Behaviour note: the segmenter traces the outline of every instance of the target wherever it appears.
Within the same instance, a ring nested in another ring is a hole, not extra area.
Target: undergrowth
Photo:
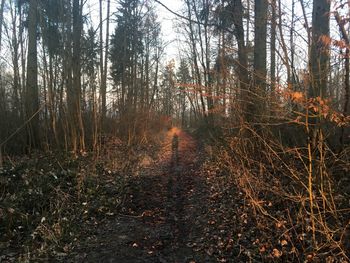
[[[231,192],[230,194],[244,200],[244,205],[236,213],[247,216],[243,211],[248,205],[249,215],[253,216],[254,226],[264,234],[254,244],[261,256],[260,261],[264,258],[271,258],[291,262],[348,262],[350,247],[350,209],[349,205],[350,197],[348,173],[350,169],[350,162],[348,158],[349,147],[336,154],[323,141],[322,150],[322,155],[313,154],[312,167],[316,170],[310,175],[309,156],[307,146],[294,147],[286,146],[266,128],[256,129],[244,123],[236,133],[228,132],[224,136],[224,142],[213,146],[207,146],[206,151],[211,158],[209,166],[216,168],[225,179],[224,187],[219,187],[218,190]]]
[[[111,216],[118,212],[124,201],[128,191],[132,191],[128,185],[129,178],[137,174],[138,164],[145,151],[150,149],[155,150],[156,144],[150,145],[137,145],[129,146],[116,137],[105,137],[99,156],[88,154],[84,156],[76,157],[70,154],[50,153],[36,153],[29,157],[24,156],[13,159],[8,158],[0,172],[0,234],[0,261],[29,262],[27,261],[58,259],[65,256],[74,247],[80,236],[84,234],[86,224],[94,224],[106,217]]]

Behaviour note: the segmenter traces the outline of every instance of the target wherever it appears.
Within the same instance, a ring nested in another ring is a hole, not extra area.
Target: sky
[[[162,33],[164,42],[167,43],[165,50],[166,54],[166,59],[169,60],[177,56],[177,44],[175,40],[177,36],[176,35],[174,27],[174,20],[176,16],[157,3],[154,4],[157,10],[157,14],[162,26]],[[99,24],[99,0],[88,0],[85,12],[91,14],[91,21],[94,28],[97,28]],[[183,4],[183,0],[158,0],[170,9],[175,12],[179,12]],[[111,6],[110,10],[111,14],[117,10],[117,0],[111,0]],[[103,0],[104,17],[106,17],[106,9],[107,1]],[[113,33],[113,29],[115,25],[111,20],[111,25],[110,34]],[[111,15],[112,20],[113,19],[113,15]],[[105,31],[105,24],[103,29]]]
[[[168,43],[167,48],[166,46],[167,59],[171,60],[169,59],[176,57],[178,51],[177,48],[176,36],[174,19],[176,18],[175,15],[170,12],[160,5],[156,4],[159,11],[158,16],[159,14],[159,19],[162,24],[162,31],[164,39],[165,42]],[[170,9],[175,12],[179,12],[180,11],[183,4],[183,0],[158,0]]]
[[[165,51],[166,55],[164,59],[165,64],[169,60],[178,58],[181,53],[181,42],[176,40],[180,37],[176,32],[176,24],[181,23],[179,19],[160,4],[154,3],[157,12],[158,18],[162,26],[162,30],[163,40],[166,44]],[[85,13],[91,13],[91,20],[95,28],[98,28],[99,22],[99,0],[87,0],[87,8],[85,8]],[[289,31],[291,8],[292,0],[283,0],[282,4],[284,12],[283,15],[283,22],[285,26],[285,41],[288,42],[289,36]],[[300,3],[298,0],[294,0],[296,4],[296,28],[297,33],[304,36],[306,33],[304,26],[303,28],[304,22],[303,17],[301,12]],[[304,45],[304,42],[296,37],[295,41],[296,59],[301,61],[295,61],[302,64],[307,56],[307,49],[297,45]],[[173,11],[180,14],[184,4],[184,0],[157,0],[159,1]],[[113,19],[113,14],[117,11],[118,1],[120,0],[111,0],[111,18]],[[311,13],[310,6],[308,6],[307,11],[309,18],[309,24],[311,21]],[[106,17],[106,6],[107,0],[103,0],[104,10],[104,17]],[[115,24],[112,19],[110,33],[112,35]],[[254,27],[251,24],[251,29]],[[306,0],[305,3],[310,2]],[[152,0],[145,0],[148,1]],[[105,31],[105,24],[104,29]]]

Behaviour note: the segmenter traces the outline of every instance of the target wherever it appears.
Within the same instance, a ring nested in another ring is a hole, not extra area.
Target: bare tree
[[[266,64],[267,52],[267,15],[268,7],[267,0],[255,0],[255,4],[254,11],[255,9],[254,30],[254,84],[251,90],[252,94],[253,100],[249,105],[249,112],[253,117],[260,110],[263,105],[263,100],[260,98],[264,98],[266,94],[266,84],[267,68]]]
[[[38,0],[30,0],[29,5],[28,22],[28,45],[27,68],[26,95],[25,99],[26,103],[26,118],[32,120],[28,123],[27,130],[28,144],[29,148],[35,148],[39,147],[40,143],[39,129],[39,102],[38,79],[38,71],[37,48],[37,24]]]
[[[310,61],[311,86],[309,90],[309,96],[312,97],[318,97],[316,96],[325,97],[327,94],[327,85],[329,66],[329,54],[328,50],[330,30],[329,22],[330,4],[330,0],[313,0],[312,25],[312,37]]]
[[[344,66],[345,70],[344,77],[344,99],[343,112],[344,116],[349,116],[350,114],[350,85],[349,81],[350,73],[350,48],[349,50],[350,41],[349,36],[347,32],[344,23],[345,25],[345,20],[341,19],[341,18],[338,12],[335,12],[335,15],[336,21],[338,25],[343,39],[346,45],[345,50]],[[345,130],[350,130],[343,127],[342,126],[340,141],[340,142],[343,148],[344,147],[345,135]]]
[[[101,125],[103,129],[107,111],[106,102],[106,98],[107,78],[107,71],[108,73],[107,65],[108,59],[109,41],[109,37],[110,5],[110,0],[107,0],[107,10],[106,25],[105,46],[103,46],[103,30],[102,9],[102,0],[99,1],[100,5],[100,62],[101,82],[101,86],[100,90],[101,94]],[[103,51],[104,48],[104,53]]]
[[[1,46],[2,36],[3,20],[4,10],[4,6],[5,0],[1,0],[0,9],[0,52],[1,50]]]
[[[73,99],[72,104],[74,119],[73,119],[75,123],[71,123],[72,127],[76,126],[75,128],[78,136],[79,150],[81,152],[85,151],[85,134],[82,117],[81,110],[81,42],[83,22],[82,21],[82,8],[83,0],[73,0],[73,59],[72,63],[73,81]],[[76,146],[72,146],[75,152],[77,150]]]

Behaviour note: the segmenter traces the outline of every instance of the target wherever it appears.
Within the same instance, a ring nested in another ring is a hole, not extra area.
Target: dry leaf
[[[278,258],[282,256],[282,252],[275,248],[275,250],[274,248],[272,254],[273,256]]]
[[[291,95],[292,98],[290,99],[297,101],[301,101],[303,98],[303,93],[301,92],[295,92],[291,93]]]
[[[281,222],[277,222],[276,225],[277,228],[281,228],[283,225],[283,223]]]
[[[285,240],[283,240],[280,242],[282,246],[285,246],[289,243]]]

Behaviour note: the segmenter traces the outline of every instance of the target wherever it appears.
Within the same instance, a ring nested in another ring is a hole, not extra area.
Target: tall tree
[[[312,38],[310,60],[310,64],[311,86],[309,90],[309,97],[315,97],[319,96],[322,97],[326,96],[327,90],[327,82],[329,66],[329,50],[328,43],[329,45],[330,27],[329,22],[330,4],[330,0],[313,0],[312,23]]]
[[[267,69],[266,65],[267,51],[267,17],[268,5],[267,0],[255,0],[255,4],[254,11],[255,11],[254,28],[254,77],[253,75],[254,80],[253,84],[250,89],[251,94],[248,102],[247,113],[248,120],[252,120],[255,119],[258,112],[262,113],[262,109],[264,108],[264,100],[261,98],[264,98],[266,94],[266,83]]]
[[[270,68],[271,66],[270,74],[271,86],[271,90],[272,94],[274,92],[276,83],[275,84],[276,78],[276,33],[277,21],[276,4],[276,0],[272,0],[271,3],[271,14],[272,12],[271,19],[271,37],[270,42],[271,40],[270,49],[271,54],[270,63]]]
[[[120,86],[121,90],[120,99],[121,97],[121,109],[124,110],[131,109],[135,101],[136,92],[135,88],[136,68],[138,65],[137,61],[142,51],[142,33],[139,26],[142,24],[139,10],[139,3],[135,0],[122,0],[120,4],[119,12],[117,16],[117,26],[114,33],[111,37],[111,41],[110,58],[112,63],[111,68],[111,73],[115,85]]]
[[[248,92],[249,82],[248,57],[248,53],[247,46],[249,38],[249,34],[248,31],[245,35],[244,23],[247,25],[247,30],[249,30],[249,0],[248,3],[248,10],[245,10],[243,5],[242,0],[222,0],[217,12],[219,16],[219,30],[230,33],[226,40],[232,40],[231,34],[234,36],[237,44],[237,55],[238,57],[236,65],[236,71],[239,82],[239,86],[240,92],[241,108],[246,112],[247,103],[249,96]],[[227,55],[224,55],[222,62],[223,63],[228,64],[227,59],[224,59]],[[245,13],[248,21],[244,22],[244,15]],[[225,45],[225,38],[222,38],[222,45]],[[224,76],[223,83],[226,83],[226,76]],[[229,65],[225,65],[226,68]]]
[[[68,117],[67,118],[68,122],[67,125],[69,128],[71,149],[74,153],[85,151],[85,134],[82,117],[81,108],[81,42],[83,22],[82,17],[82,1],[78,0],[73,0],[73,7],[70,1],[67,2],[66,11],[64,42],[65,42],[64,71],[63,70],[67,94]]]
[[[59,140],[57,122],[58,113],[55,108],[57,104],[56,97],[56,91],[55,89],[57,85],[55,81],[57,77],[54,71],[57,66],[57,64],[55,68],[54,62],[62,53],[62,33],[60,30],[59,26],[62,22],[63,17],[61,10],[61,5],[64,3],[57,4],[57,1],[53,0],[50,0],[41,2],[41,6],[43,10],[42,16],[40,20],[42,37],[43,51],[44,55],[43,60],[45,75],[47,86],[47,96],[44,98],[47,103],[48,113],[48,119],[49,125],[53,134],[53,140],[58,147],[60,145]]]
[[[101,86],[100,90],[101,96],[101,119],[102,127],[104,127],[105,119],[107,110],[106,103],[106,99],[107,79],[107,62],[108,58],[109,42],[109,32],[110,10],[110,0],[107,0],[107,9],[106,26],[106,30],[105,45],[103,48],[103,34],[102,5],[102,0],[99,1],[100,5],[100,62],[101,82]],[[103,53],[103,49],[105,50]]]
[[[313,0],[312,25],[311,48],[309,65],[310,77],[309,97],[313,98],[318,97],[325,98],[327,91],[327,87],[329,60],[330,29],[329,22],[330,0]],[[313,230],[313,244],[316,244],[314,209],[314,198],[313,193],[317,191],[314,190],[314,182],[318,183],[315,187],[321,187],[323,190],[324,183],[323,179],[324,169],[321,159],[325,157],[323,155],[324,139],[322,123],[323,117],[316,112],[317,117],[308,119],[312,126],[306,126],[309,137],[308,145],[309,163],[309,175],[308,186],[309,190],[310,212],[311,225]],[[306,117],[310,117],[308,113]]]
[[[1,48],[2,34],[3,22],[4,6],[5,0],[1,0],[0,9],[0,50],[1,52]]]
[[[197,44],[198,40],[197,38],[195,24],[193,18],[193,12],[197,15],[197,19],[199,15],[196,11],[196,1],[192,1],[186,0],[187,11],[188,19],[189,38],[190,40],[191,54],[193,61],[194,65],[193,66],[195,74],[194,74],[196,81],[197,86],[198,84],[198,91],[200,99],[201,105],[202,113],[205,117],[206,107],[206,105],[204,99],[202,91],[203,79],[202,75],[200,71],[200,59],[198,55],[199,53],[197,49]],[[197,25],[200,25],[200,21],[197,20]],[[199,29],[197,29],[198,33]]]
[[[243,103],[242,107],[245,111],[246,106],[245,103],[248,102],[249,95],[248,92],[249,77],[248,68],[248,58],[246,45],[249,43],[245,43],[244,27],[243,20],[243,7],[242,0],[238,0],[236,1],[231,1],[232,9],[232,14],[234,26],[234,32],[237,43],[238,49],[238,76],[240,84],[241,94],[242,99]],[[246,32],[247,37],[249,34],[249,32]]]
[[[176,75],[177,79],[178,82],[184,84],[190,83],[191,79],[191,78],[187,62],[183,59],[182,60],[181,58],[179,67]],[[179,108],[181,120],[181,125],[184,127],[186,125],[186,121],[185,116],[187,108],[186,94],[184,86],[180,86],[179,89],[179,96],[178,94],[179,100]],[[189,101],[195,112],[195,110],[192,100],[189,97]]]
[[[1,54],[2,30],[3,22],[4,6],[5,0],[1,0],[0,9],[0,54]],[[0,96],[3,95],[2,78],[2,70],[0,70]],[[2,167],[2,146],[0,146],[0,167]],[[4,104],[4,101],[0,100],[0,103],[3,104]],[[1,132],[0,133],[0,139],[2,139]]]
[[[11,3],[10,7],[10,11],[12,27],[11,33],[12,33],[11,41],[10,45],[12,50],[11,49],[13,68],[13,86],[12,93],[13,103],[16,116],[17,115],[19,115],[20,103],[19,96],[21,88],[20,70],[19,63],[20,59],[19,48],[19,44],[18,37],[19,39],[18,24],[18,20],[17,13],[18,15],[20,8],[21,10],[21,6],[16,5],[15,3]]]
[[[267,0],[255,0],[255,9],[254,7],[255,12],[254,29],[255,29],[254,34],[254,73],[255,87],[259,90],[264,92],[266,89],[266,81],[267,69],[266,65],[267,49],[266,41],[267,33],[267,15],[268,7]]]
[[[29,4],[28,23],[28,44],[27,67],[26,94],[25,100],[26,102],[26,118],[31,121],[27,125],[28,139],[28,146],[31,148],[35,148],[39,147],[40,142],[39,129],[39,101],[38,78],[37,43],[37,26],[38,4],[38,0],[30,0]]]
[[[341,19],[341,18],[338,12],[336,10],[335,14],[335,18],[337,22],[342,38],[346,44],[345,47],[344,70],[345,68],[344,79],[344,99],[343,112],[344,116],[349,116],[350,114],[350,46],[349,48],[350,43],[350,39],[347,31],[345,27],[346,21],[345,19]],[[341,145],[344,146],[345,137],[345,131],[350,131],[350,127],[349,126],[346,130],[343,125],[342,127],[340,141]]]
[[[75,126],[79,146],[78,147],[81,152],[85,151],[85,134],[82,116],[81,109],[81,41],[83,24],[82,17],[82,5],[83,1],[79,0],[73,0],[73,62],[72,66],[73,80],[73,96],[74,122],[73,126]],[[77,150],[76,146],[74,146],[74,150]]]
[[[85,137],[91,137],[92,147],[94,152],[98,154],[98,141],[100,128],[99,125],[100,121],[98,115],[97,85],[96,79],[98,72],[99,61],[98,60],[98,56],[100,49],[95,30],[92,28],[90,28],[83,38],[82,41],[82,63],[82,71],[87,80],[84,84],[84,90],[87,90],[87,96],[83,96],[83,98],[87,99],[87,106],[88,116],[91,116],[90,122],[85,123],[87,124],[90,123],[90,129],[86,131],[90,131],[92,132]]]

